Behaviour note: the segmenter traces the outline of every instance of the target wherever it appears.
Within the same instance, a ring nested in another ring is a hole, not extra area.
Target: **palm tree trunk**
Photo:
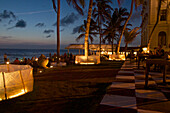
[[[99,46],[99,55],[101,58],[101,26],[100,17],[100,13],[98,16],[98,20],[99,32],[99,37],[100,41]],[[99,13],[99,9],[98,7],[98,11]]]
[[[127,47],[128,43],[126,43],[125,48],[125,60],[126,58]]]
[[[60,0],[58,0],[58,4],[57,2],[58,6],[57,8],[58,8],[57,12],[58,10],[57,15],[57,63],[59,63],[60,51]]]
[[[149,34],[149,39],[147,47],[149,51],[151,41],[152,39],[152,35],[159,21],[159,17],[161,5],[161,0],[159,0],[158,5],[158,11],[157,16],[157,20],[154,26],[150,35]]]
[[[127,24],[129,20],[131,17],[133,10],[133,6],[134,0],[132,0],[131,3],[131,7],[129,16],[126,21],[123,27],[123,29],[120,36],[117,48],[117,54],[119,54],[120,49],[120,45],[123,35],[124,32]]]
[[[114,38],[112,38],[112,56],[113,54],[113,50]]]
[[[93,0],[90,0],[89,7],[88,15],[87,20],[86,30],[85,37],[85,55],[87,59],[88,56],[88,39],[90,26],[91,16],[92,8],[93,4]]]

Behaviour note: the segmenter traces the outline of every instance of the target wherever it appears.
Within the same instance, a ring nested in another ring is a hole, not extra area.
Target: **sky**
[[[53,9],[52,2],[52,0],[0,0],[0,48],[8,48],[31,49],[55,49],[56,47],[56,24],[55,26],[57,16]],[[88,5],[89,5],[88,0],[86,1],[86,5],[84,9],[84,14],[83,16],[78,13],[72,6],[67,4],[66,0],[61,0],[61,15],[60,19],[61,47],[63,49],[70,44],[80,44],[85,43],[83,39],[78,42],[74,39],[80,35],[77,31],[78,27],[83,24],[83,21],[87,19]],[[138,10],[133,10],[133,12],[132,19],[130,21],[134,28],[135,27],[139,27],[141,23],[141,18],[140,13],[141,7],[139,7]],[[132,0],[126,0],[122,5],[123,8],[127,8],[127,9],[129,13],[130,7],[130,1]],[[130,44],[132,46],[136,46],[140,45],[140,34],[135,40],[135,41]],[[111,0],[113,1],[112,5],[113,9],[119,7],[116,0]],[[99,38],[94,39],[94,43],[99,43]],[[123,39],[121,45],[124,46]]]

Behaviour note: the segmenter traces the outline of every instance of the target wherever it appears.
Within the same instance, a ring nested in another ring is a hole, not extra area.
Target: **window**
[[[165,9],[166,10],[161,10],[160,19],[160,21],[166,21],[167,19],[167,10]]]
[[[158,45],[165,46],[166,46],[166,33],[162,31],[162,32],[159,33],[158,40]]]

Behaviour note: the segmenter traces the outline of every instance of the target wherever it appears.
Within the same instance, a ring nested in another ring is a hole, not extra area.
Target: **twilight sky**
[[[55,49],[56,47],[56,25],[55,27],[56,19],[56,14],[53,9],[51,0],[0,0],[0,48],[12,48],[35,49]],[[74,44],[83,43],[84,41],[83,39],[78,42],[75,41],[76,37],[78,37],[77,29],[76,28],[82,24],[83,24],[84,19],[88,18],[87,17],[88,2],[89,0],[86,1],[85,14],[84,16],[80,15],[73,7],[68,5],[66,1],[67,0],[61,0],[61,13],[60,24],[61,24],[60,28],[61,36],[61,48],[65,48],[66,46],[70,44]],[[141,18],[140,13],[141,7],[139,7],[137,11],[133,11],[132,19],[130,21],[134,28],[140,26],[141,22]],[[130,9],[131,0],[127,0],[123,3],[122,7],[125,8]],[[131,43],[131,45],[136,46],[140,45],[140,35],[139,35],[134,42]],[[113,4],[112,3],[113,8],[118,8],[118,5],[116,0],[112,0]],[[96,38],[93,43],[98,43],[100,39]],[[124,45],[123,42],[122,45]]]

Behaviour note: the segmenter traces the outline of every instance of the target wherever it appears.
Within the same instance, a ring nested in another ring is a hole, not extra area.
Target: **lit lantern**
[[[50,68],[53,68],[53,66],[50,66]]]
[[[22,95],[28,92],[31,92],[33,89],[33,68],[31,66],[27,65],[14,65],[10,64],[12,65],[6,65],[8,66],[2,65],[0,65],[0,72],[1,70],[0,77],[0,84],[1,82],[0,89],[1,89],[0,92],[0,101],[17,97]],[[6,67],[7,68],[2,68],[2,67]],[[2,90],[3,89],[5,90]]]
[[[7,61],[6,64],[9,64],[9,61]]]

